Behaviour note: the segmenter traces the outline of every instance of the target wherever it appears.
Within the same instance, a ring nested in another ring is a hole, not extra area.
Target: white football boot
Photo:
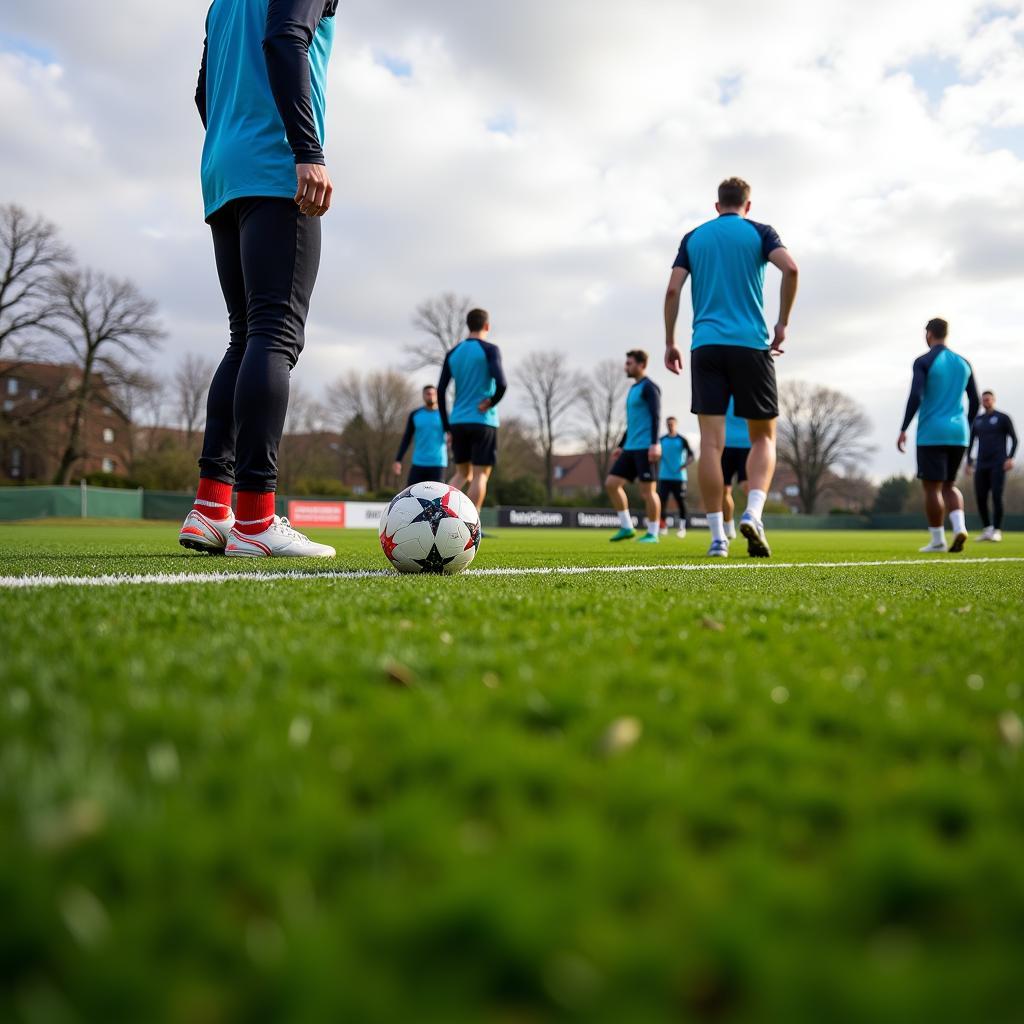
[[[217,520],[211,519],[196,509],[192,509],[187,516],[179,532],[179,543],[184,547],[192,550],[219,555],[224,553],[230,532],[235,522],[234,513],[229,511],[227,518]]]
[[[730,520],[724,523],[725,535],[728,540],[736,539],[737,534],[735,522],[734,520]]]
[[[957,553],[962,552],[969,538],[969,534],[964,530],[954,534],[953,539],[949,547],[950,553]]]
[[[275,516],[267,529],[257,534],[245,534],[236,529],[231,530],[225,550],[226,555],[232,557],[303,557],[334,558],[337,552],[333,547],[314,542],[290,526],[287,518]]]
[[[1001,542],[1003,538],[1002,531],[994,528],[990,540],[993,542]]]
[[[919,549],[919,553],[945,553],[949,550],[944,539],[940,542],[931,541],[927,544]]]
[[[685,539],[687,531],[685,526],[681,526],[677,531],[676,536],[680,539]]]
[[[993,526],[990,525],[985,527],[977,538],[978,542],[989,542],[993,541],[995,531]]]

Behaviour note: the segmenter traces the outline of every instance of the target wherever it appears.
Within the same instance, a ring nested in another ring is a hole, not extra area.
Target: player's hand
[[[905,453],[906,450],[907,436],[906,432],[901,432],[897,440],[897,448],[901,453]]]
[[[478,410],[481,414],[486,413],[491,407],[491,399],[483,399],[477,406]]]
[[[652,444],[648,450],[648,456],[651,461],[656,461],[660,460],[661,454],[661,448],[660,444]]]
[[[1014,458],[1008,458],[1004,463],[1004,471],[1009,471],[1013,469],[1014,463]]]
[[[333,190],[333,186],[326,166],[318,164],[296,164],[297,189],[294,201],[299,207],[301,213],[307,216],[322,216],[330,207]]]
[[[785,353],[782,347],[786,340],[787,326],[781,323],[776,323],[774,330],[774,335],[770,350],[771,357],[777,357]]]
[[[393,465],[392,470],[394,476],[398,477],[401,475],[402,467],[401,462],[397,461]]]
[[[668,370],[674,374],[679,375],[683,368],[683,359],[681,351],[673,341],[672,343],[666,343],[665,356],[665,365]]]
[[[611,457],[613,461],[618,459],[623,454],[623,450],[621,447],[617,447],[611,452]]]

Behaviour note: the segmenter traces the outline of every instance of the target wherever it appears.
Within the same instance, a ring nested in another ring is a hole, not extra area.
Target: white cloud
[[[802,289],[781,376],[811,378],[848,391],[867,405],[877,428],[876,474],[912,467],[891,449],[924,320],[945,314],[981,381],[999,380],[1002,405],[1024,418],[1024,354],[1016,341],[1024,314],[1023,237],[1024,73],[1022,4],[791,0],[780,8],[749,0],[731,5],[728,20],[709,6],[662,0],[520,0],[516,4],[351,0],[341,6],[329,97],[328,156],[339,199],[325,223],[325,254],[299,377],[309,388],[362,361],[400,363],[414,304],[440,289],[466,292],[491,309],[509,362],[535,346],[565,347],[582,367],[634,344],[660,349],[660,298],[680,235],[710,214],[715,182],[740,172],[755,183],[755,217],[773,222],[802,265]],[[216,351],[223,342],[223,310],[200,210],[197,171],[201,132],[191,101],[206,0],[151,6],[135,20],[124,18],[122,4],[109,0],[88,5],[19,5],[4,16],[15,43],[0,55],[1,196],[47,212],[89,262],[133,277],[160,302],[172,336],[160,360],[169,366],[182,350]],[[688,384],[659,373],[670,406],[688,409]],[[770,270],[767,309],[775,312],[777,280]]]

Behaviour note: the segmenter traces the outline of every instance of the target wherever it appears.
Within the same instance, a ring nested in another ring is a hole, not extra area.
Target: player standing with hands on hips
[[[782,354],[798,284],[798,267],[771,226],[746,219],[750,209],[750,186],[740,178],[729,178],[718,185],[717,219],[706,222],[684,236],[672,269],[664,306],[666,336],[665,365],[672,373],[680,374],[684,361],[674,338],[682,288],[688,276],[692,279],[693,324],[691,364],[692,412],[698,416],[701,435],[699,479],[712,536],[709,557],[728,557],[729,543],[724,529],[722,456],[726,443],[726,414],[732,399],[736,416],[747,419],[751,446],[746,468],[749,485],[747,507],[739,523],[752,557],[769,557],[771,553],[761,519],[776,462],[777,385],[773,358]],[[779,316],[771,337],[766,326],[763,305],[764,273],[769,261],[782,272]]]
[[[290,373],[303,347],[305,323],[320,261],[321,218],[330,208],[333,189],[323,152],[327,66],[332,46],[338,0],[213,0],[206,19],[206,36],[195,99],[206,133],[202,159],[202,183],[206,220],[212,232],[217,270],[228,311],[230,343],[210,386],[197,497],[178,537],[186,548],[243,557],[335,556],[334,548],[312,542],[275,514],[278,450],[288,406]],[[237,512],[231,510],[232,489],[237,492]]]

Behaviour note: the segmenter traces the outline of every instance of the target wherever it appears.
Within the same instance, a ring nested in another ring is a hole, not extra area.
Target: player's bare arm
[[[786,340],[786,332],[798,289],[799,272],[797,264],[787,249],[779,247],[769,254],[769,261],[781,271],[780,302],[779,317],[774,329],[774,335],[771,347],[772,356],[784,354],[782,346]]]
[[[679,312],[682,289],[688,276],[688,271],[683,268],[673,268],[666,293],[664,305],[664,315],[666,335],[665,365],[668,370],[676,375],[680,374],[683,366],[683,359],[681,351],[676,344],[675,333]]]

